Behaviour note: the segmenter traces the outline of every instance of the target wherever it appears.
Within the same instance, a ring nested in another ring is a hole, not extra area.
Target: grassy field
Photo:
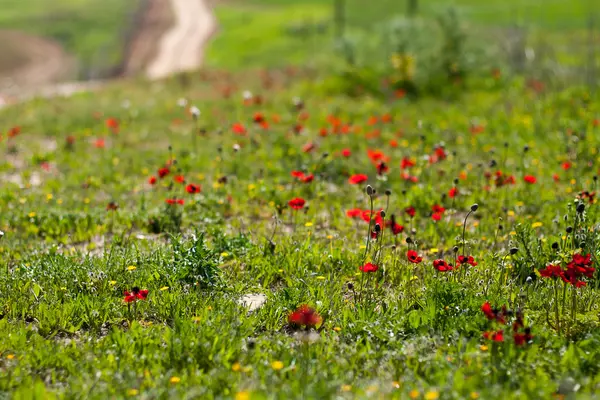
[[[238,1],[233,0],[217,4],[216,13],[223,28],[208,49],[208,62],[210,66],[242,69],[246,67],[279,67],[302,60],[308,60],[315,65],[331,64],[331,55],[334,50],[332,43],[335,28],[333,23],[334,13],[333,1],[309,0],[258,0]],[[551,61],[569,66],[585,64],[588,59],[590,37],[588,27],[591,18],[595,18],[596,32],[594,42],[600,43],[598,32],[600,17],[590,0],[558,1],[493,1],[483,2],[475,0],[420,0],[415,19],[432,28],[425,34],[430,37],[436,30],[436,18],[452,8],[457,11],[460,23],[465,26],[468,40],[483,48],[502,48],[515,41],[512,30],[516,25],[524,29],[526,45],[540,55],[551,56]],[[390,21],[406,15],[406,2],[395,0],[377,0],[368,6],[361,0],[345,0],[345,30],[348,38],[361,49],[368,48],[366,59],[386,57],[389,44],[381,35],[390,25]],[[240,31],[249,36],[248,42],[238,40]],[[505,61],[505,53],[496,57]]]
[[[97,69],[107,68],[118,64],[122,59],[123,43],[123,33],[130,21],[129,19],[139,3],[137,0],[132,1],[112,0],[101,1],[95,0],[3,0],[0,16],[0,28],[20,31],[54,39],[63,45],[67,51],[75,56],[85,69],[92,62]]]
[[[437,100],[383,102],[372,98],[322,97],[301,70],[286,70],[272,76],[228,75],[217,72],[189,78],[186,88],[178,81],[150,84],[125,83],[68,100],[36,101],[2,110],[0,212],[0,391],[15,398],[152,398],[183,397],[253,399],[280,398],[410,398],[417,399],[592,398],[600,388],[598,310],[598,206],[596,201],[600,98],[580,89],[552,93],[520,81],[467,94],[455,104]],[[251,312],[243,300],[250,293],[265,297],[265,304]],[[293,314],[304,303],[319,315],[305,309]]]

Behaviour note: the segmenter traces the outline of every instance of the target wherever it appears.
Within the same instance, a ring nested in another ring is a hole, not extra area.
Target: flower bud
[[[371,185],[367,185],[366,187],[366,191],[367,195],[372,196],[374,192],[374,190],[372,186]]]
[[[454,246],[453,248],[453,252],[456,253],[458,253],[459,249],[459,248],[458,246]]]
[[[582,214],[584,212],[585,208],[585,204],[582,202],[577,205],[576,210],[579,214]]]
[[[385,195],[388,196],[390,196],[392,192],[390,192],[392,191],[388,189],[385,191]]]
[[[568,234],[572,233],[573,229],[574,228],[570,226],[566,228],[566,233]]]
[[[517,253],[518,252],[518,248],[514,247],[509,250],[511,255],[513,255]]]
[[[384,210],[383,210],[381,211],[380,212],[380,216],[383,218],[385,218],[386,214]]]
[[[476,203],[472,205],[470,209],[471,209],[472,213],[473,212],[477,211],[478,207],[478,204]]]
[[[407,237],[405,241],[406,241],[407,244],[412,244],[413,242],[412,238],[411,237]]]
[[[558,242],[554,242],[553,244],[552,242],[552,249],[554,250],[558,250],[559,248],[559,244]]]

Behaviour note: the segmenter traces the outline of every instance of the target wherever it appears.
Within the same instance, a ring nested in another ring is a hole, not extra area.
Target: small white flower
[[[183,107],[187,106],[187,100],[184,98],[180,98],[179,100],[178,98],[177,104],[178,106]]]
[[[292,99],[293,105],[297,106],[301,104],[302,103],[302,99],[299,97],[297,96]]]
[[[4,232],[0,230],[0,239],[4,236]]]
[[[190,111],[192,115],[194,118],[198,118],[200,115],[200,111],[196,106],[192,106],[190,109]]]
[[[243,92],[243,97],[245,100],[249,100],[253,98],[253,96],[251,92],[247,90]]]
[[[240,145],[236,143],[236,144],[233,145],[233,149],[236,153],[237,152],[240,150]]]

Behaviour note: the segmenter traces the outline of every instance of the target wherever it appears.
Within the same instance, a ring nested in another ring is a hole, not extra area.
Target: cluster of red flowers
[[[298,181],[305,183],[309,183],[313,181],[314,179],[314,174],[305,174],[301,171],[296,170],[291,172],[291,175],[296,178],[297,178]]]
[[[513,185],[517,182],[514,176],[503,173],[500,169],[493,174],[489,172],[484,173],[487,179],[492,179],[493,184],[497,187],[501,187],[507,185]],[[483,189],[488,190],[491,188],[487,186]]]
[[[146,300],[149,292],[147,289],[142,290],[138,287],[133,287],[131,291],[132,292],[126,291],[124,293],[124,301],[127,303],[135,302],[138,300]]]
[[[561,278],[566,283],[578,288],[586,285],[586,282],[580,279],[585,277],[592,278],[596,269],[592,265],[591,254],[582,255],[580,254],[574,254],[571,260],[564,269],[559,265],[549,265],[539,271],[541,276],[545,278]]]
[[[288,315],[288,322],[295,325],[304,327],[308,329],[309,328],[314,327],[322,322],[322,317],[317,313],[315,309],[304,304]]]
[[[525,327],[523,314],[520,310],[516,312],[516,317],[512,324],[512,334],[515,345],[520,346],[530,342],[534,339],[530,327]],[[482,305],[481,309],[488,320],[495,322],[501,325],[506,325],[508,319],[513,313],[504,306],[499,309],[492,308],[490,303],[488,301]],[[501,329],[482,332],[485,339],[497,342],[504,342],[504,330]]]

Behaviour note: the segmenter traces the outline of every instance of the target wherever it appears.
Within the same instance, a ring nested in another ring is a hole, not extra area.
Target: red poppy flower
[[[546,268],[539,270],[541,276],[547,278],[555,278],[562,277],[563,273],[562,267],[557,265],[547,265]]]
[[[389,157],[384,154],[381,150],[374,150],[368,149],[367,152],[368,156],[372,162],[376,164],[380,161],[387,162],[389,161]]]
[[[392,230],[393,235],[397,235],[403,232],[404,230],[404,226],[400,225],[401,224],[396,223],[394,218],[392,215],[392,220],[390,224],[391,232]]]
[[[489,302],[487,302],[482,305],[481,309],[485,316],[490,320],[495,320],[501,324],[506,324],[506,317],[507,311],[504,305],[500,310],[492,308]]]
[[[343,156],[347,158],[351,156],[351,152],[350,149],[346,149],[348,148],[344,149],[343,149],[341,153]]]
[[[346,211],[346,215],[350,218],[357,218],[361,216],[363,212],[361,209],[351,209]]]
[[[8,132],[8,137],[11,138],[15,137],[20,134],[21,131],[21,127],[19,126],[13,126]]]
[[[305,204],[305,200],[301,198],[294,198],[288,202],[288,204],[291,208],[295,210],[299,210],[303,208]]]
[[[295,171],[297,170],[293,171],[292,170],[291,174],[293,177],[300,178],[304,177],[304,173],[301,171]]]
[[[97,148],[105,148],[105,140],[103,138],[99,138],[95,140],[94,145]]]
[[[312,174],[308,174],[310,175],[305,175],[299,179],[304,183],[309,183],[313,181],[314,179],[314,175]]]
[[[297,310],[291,313],[288,318],[288,322],[294,324],[307,327],[307,328],[314,327],[321,323],[322,319],[320,315],[312,308],[305,304],[300,306]]]
[[[376,272],[379,268],[378,266],[371,263],[367,263],[365,264],[359,268],[361,272],[367,273]]]
[[[524,176],[524,181],[527,183],[531,184],[535,184],[537,180],[536,177],[535,177],[531,175],[528,175]]]
[[[432,210],[434,213],[438,213],[443,214],[445,212],[445,208],[437,204],[436,204],[432,206]]]
[[[453,270],[453,268],[452,264],[448,264],[445,260],[439,259],[433,261],[433,267],[437,270],[441,272],[445,272]]]
[[[436,212],[437,213],[433,213],[431,217],[434,221],[440,221],[442,217],[442,213]]]
[[[137,287],[133,287],[131,292],[125,291],[124,294],[124,301],[128,303],[134,302],[138,300],[146,300],[149,292],[147,289],[141,290]]]
[[[385,162],[381,161],[380,161],[377,166],[377,172],[380,176],[389,171],[389,168]]]
[[[119,121],[115,118],[109,118],[105,120],[106,127],[107,126],[114,134],[118,133],[119,127]]]
[[[328,131],[327,128],[324,127],[319,130],[319,136],[324,137],[326,137],[328,135]]]
[[[201,186],[199,185],[192,184],[188,184],[185,189],[187,193],[192,194],[196,194],[201,192]]]
[[[254,114],[253,119],[254,122],[260,124],[264,122],[265,122],[265,118],[263,114],[259,112],[258,112]]]
[[[235,134],[240,135],[245,135],[246,133],[246,129],[243,124],[242,124],[238,122],[232,125],[232,130]]]
[[[497,342],[503,342],[504,340],[504,335],[503,337],[504,332],[501,330],[497,330],[499,331],[487,331],[483,333],[483,337],[486,339],[491,340]]]
[[[168,175],[170,172],[169,168],[165,167],[158,169],[158,175],[161,179]]]
[[[177,175],[174,177],[174,181],[178,183],[184,183],[185,181],[185,177],[182,175]]]
[[[184,200],[182,199],[168,198],[170,199],[166,199],[165,202],[170,205],[176,205],[176,204],[180,205],[184,205]]]
[[[157,181],[157,178],[155,176],[151,176],[148,180],[148,183],[151,185],[155,185]]]
[[[595,192],[583,191],[579,193],[579,198],[584,199],[588,198],[589,203],[594,203],[594,199],[596,194]]]
[[[561,168],[566,171],[567,170],[569,170],[572,166],[572,164],[568,161],[561,163]]]
[[[410,206],[404,209],[405,213],[409,215],[412,219],[416,214],[416,211],[414,207]]]
[[[459,193],[458,189],[455,187],[454,187],[449,190],[448,195],[451,198],[455,198]]]
[[[421,262],[422,260],[422,259],[415,250],[409,250],[407,253],[407,257],[410,262],[417,264]]]
[[[355,174],[350,177],[348,181],[349,181],[350,184],[359,184],[364,182],[368,180],[368,176],[364,174]]]
[[[527,328],[525,333],[521,333],[517,332],[513,333],[513,338],[516,346],[521,346],[533,340],[533,335],[527,331],[531,331]]]
[[[412,161],[409,157],[404,157],[401,162],[401,169],[407,169],[416,165],[416,162]]]
[[[460,255],[457,259],[457,265],[461,265],[468,264],[472,266],[477,266],[478,264],[474,259],[472,256],[467,256]]]
[[[305,144],[302,149],[303,152],[306,153],[312,152],[316,147],[315,143],[314,142],[310,142],[306,144]]]

